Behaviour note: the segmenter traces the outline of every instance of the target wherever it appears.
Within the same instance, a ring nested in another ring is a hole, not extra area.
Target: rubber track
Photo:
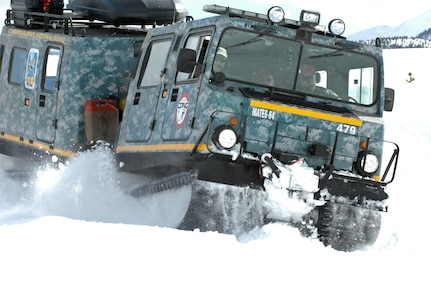
[[[319,238],[325,246],[331,245],[330,246],[337,250],[350,252],[351,251],[359,250],[369,246],[373,245],[377,238],[380,228],[381,221],[380,212],[373,210],[369,210],[347,205],[343,205],[331,203],[327,203],[326,205],[321,207],[320,211],[319,220],[317,225],[319,232]]]
[[[145,196],[145,195],[157,193],[177,188],[183,186],[192,184],[197,178],[197,174],[193,172],[183,172],[161,179],[157,180],[145,185],[138,186],[131,190],[130,194],[135,197]]]

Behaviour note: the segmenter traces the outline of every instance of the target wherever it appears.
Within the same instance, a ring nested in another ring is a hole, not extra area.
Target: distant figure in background
[[[410,71],[408,74],[409,78],[407,79],[406,80],[407,83],[410,83],[416,79],[413,77],[412,78],[412,74]]]

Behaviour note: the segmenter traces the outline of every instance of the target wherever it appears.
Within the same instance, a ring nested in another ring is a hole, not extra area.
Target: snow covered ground
[[[391,199],[388,213],[383,213],[382,230],[376,243],[371,249],[349,253],[339,252],[324,246],[318,241],[302,237],[296,229],[282,224],[270,224],[252,231],[237,239],[233,236],[210,232],[186,231],[142,225],[142,204],[120,194],[117,188],[115,172],[109,157],[104,151],[87,154],[61,170],[40,170],[25,184],[0,172],[0,285],[241,285],[396,285],[430,285],[428,273],[431,252],[428,242],[428,207],[431,197],[427,178],[431,161],[431,120],[429,111],[430,93],[427,87],[431,57],[431,49],[385,50],[386,86],[396,89],[395,112],[385,114],[388,123],[386,139],[397,142],[401,149],[396,180],[388,189]],[[0,163],[2,171],[10,168],[4,160]],[[410,71],[416,81],[406,83]]]

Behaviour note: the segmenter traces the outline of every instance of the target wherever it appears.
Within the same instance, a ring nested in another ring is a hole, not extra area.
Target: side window
[[[24,81],[25,70],[26,66],[26,61],[27,53],[25,49],[19,48],[13,48],[12,53],[8,78],[9,82],[15,84],[21,85]]]
[[[321,86],[319,87],[327,88],[327,71],[325,70],[320,70],[316,71],[316,86]]]
[[[361,104],[372,104],[373,100],[374,72],[373,67],[366,67],[364,68],[351,69],[349,72],[349,97]]]
[[[4,52],[4,50],[5,46],[3,45],[1,45],[0,48],[0,75],[2,71],[3,56]]]
[[[203,70],[203,65],[204,61],[208,48],[210,40],[210,32],[204,32],[206,33],[193,34],[188,37],[184,48],[195,50],[197,55],[197,63],[193,71],[189,73],[178,72],[176,80],[178,82],[193,79],[199,77]]]
[[[53,92],[55,91],[57,87],[59,63],[60,59],[60,49],[56,47],[49,47],[47,50],[45,62],[44,67],[44,71],[43,82],[42,86],[45,91],[49,91]]]
[[[158,40],[151,43],[144,60],[143,68],[142,69],[139,83],[140,87],[156,86],[160,84],[162,76],[163,75],[167,59],[170,49],[172,41],[170,37],[169,39]]]

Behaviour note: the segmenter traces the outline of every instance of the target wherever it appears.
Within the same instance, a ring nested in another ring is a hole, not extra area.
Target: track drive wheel
[[[363,249],[368,246],[372,246],[375,242],[379,234],[381,223],[381,213],[377,211],[353,206],[334,203],[327,203],[319,209],[319,217],[317,225],[320,240],[327,246],[329,245],[336,250],[349,252]]]

